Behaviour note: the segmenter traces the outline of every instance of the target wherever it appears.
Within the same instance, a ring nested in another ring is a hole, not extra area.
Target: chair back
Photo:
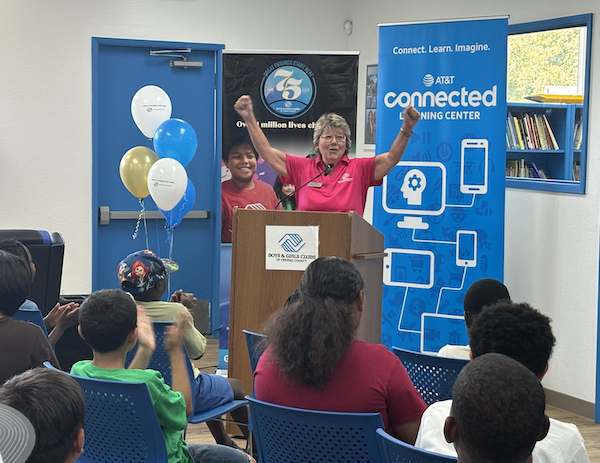
[[[263,344],[261,342],[266,336],[266,335],[254,332],[244,329],[243,332],[245,336],[251,366],[252,374],[255,370],[259,359],[265,349]]]
[[[86,405],[84,430],[85,434],[84,453],[79,457],[78,462],[89,463],[112,463],[118,461],[135,462],[167,462],[167,453],[163,435],[147,387],[145,383],[102,380],[71,375],[82,389]]]
[[[376,431],[382,448],[385,459],[384,462],[391,463],[449,463],[456,462],[457,458],[439,454],[418,448],[401,441],[387,434],[384,429],[381,428]]]
[[[435,402],[451,398],[453,385],[462,368],[469,362],[469,360],[440,357],[433,355],[420,353],[396,347],[392,347],[393,352],[398,356],[405,368],[413,384],[428,406]]]
[[[260,463],[290,463],[340,462],[382,463],[383,455],[376,433],[377,428],[384,427],[380,413],[341,413],[298,409],[272,404],[247,396],[250,408],[250,418]]]
[[[170,358],[168,352],[164,346],[165,332],[166,327],[173,324],[173,322],[163,321],[153,321],[153,328],[155,333],[156,347],[154,352],[149,362],[148,368],[155,370],[160,372],[166,384],[172,387],[172,379]],[[128,352],[126,357],[125,368],[127,368],[133,359],[138,347],[137,342],[133,349]],[[188,372],[193,382],[194,376],[190,360],[185,364],[188,365]],[[187,351],[184,346],[184,351],[187,357]]]
[[[24,244],[29,250],[36,267],[36,275],[31,285],[29,298],[35,302],[43,315],[47,314],[54,306],[59,299],[59,295],[61,283],[64,253],[65,243],[60,233],[56,232],[51,233],[41,230],[7,229],[1,229],[0,234],[0,240],[7,239],[17,240]]]
[[[44,322],[42,314],[40,310],[36,308],[24,308],[20,307],[11,317],[15,320],[24,321],[28,322],[33,323],[39,326],[48,338],[48,333]]]
[[[195,411],[196,383],[193,369],[184,344],[183,348],[185,355],[188,359],[186,363],[192,394],[192,399],[194,412],[188,418],[188,422],[193,424],[202,423],[210,420],[217,419],[222,415],[229,413],[233,410],[247,405],[246,400],[235,400],[214,408],[197,412]],[[172,387],[172,378],[170,358],[168,352],[164,346],[165,328],[173,323],[164,321],[152,321],[155,334],[156,347],[147,367],[161,373],[165,383]],[[138,347],[137,342],[133,349],[128,352],[126,357],[125,368],[127,368],[133,359]]]

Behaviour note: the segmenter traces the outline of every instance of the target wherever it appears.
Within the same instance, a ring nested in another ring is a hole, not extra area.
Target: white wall
[[[441,0],[418,2],[400,2],[396,0],[383,0],[368,5],[359,0],[351,0],[350,15],[354,28],[349,47],[361,51],[359,114],[364,112],[365,65],[377,63],[377,23],[388,23],[451,18],[508,15],[510,24],[594,12],[596,24],[593,43],[587,195],[571,195],[512,189],[506,189],[505,281],[514,301],[529,303],[550,317],[557,342],[548,373],[543,382],[546,388],[590,402],[595,402],[598,285],[599,221],[600,189],[597,180],[600,174],[600,106],[595,95],[600,89],[600,43],[597,22],[600,18],[600,2],[593,0],[576,0],[567,2],[555,0],[513,0],[497,1],[463,0],[456,2]],[[364,139],[359,132],[358,140]]]
[[[304,1],[300,7],[293,9],[280,2],[266,0],[223,2],[200,0],[0,0],[0,228],[30,228],[61,232],[67,242],[61,294],[85,294],[91,291],[91,250],[92,228],[91,189],[92,150],[91,138],[91,36],[225,44],[230,49],[309,50],[348,50],[348,38],[342,29],[348,7],[344,0]]]
[[[30,228],[61,232],[67,242],[62,294],[88,293],[91,289],[91,232],[91,152],[91,36],[174,41],[222,43],[231,49],[328,50],[360,50],[359,115],[364,111],[365,65],[377,63],[377,23],[508,14],[512,23],[591,12],[600,14],[600,3],[595,0],[529,0],[486,1],[481,0],[406,2],[395,0],[368,2],[357,0],[306,0],[299,4],[266,0],[223,2],[191,0],[0,0],[0,228]],[[558,341],[550,371],[543,383],[547,388],[589,401],[594,401],[598,278],[598,232],[600,192],[596,180],[600,172],[600,108],[594,108],[594,89],[600,89],[598,37],[594,41],[587,195],[565,195],[507,189],[505,281],[516,301],[527,301],[551,317]],[[355,29],[350,39],[343,33],[343,21],[351,18]],[[362,124],[358,123],[358,140],[362,140]]]

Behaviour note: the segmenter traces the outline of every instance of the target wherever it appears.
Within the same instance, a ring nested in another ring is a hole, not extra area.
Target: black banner
[[[357,115],[358,54],[331,54],[223,53],[223,132],[222,149],[226,153],[234,144],[249,140],[245,125],[232,107],[240,96],[246,94],[251,96],[256,117],[272,146],[290,154],[304,156],[314,151],[312,137],[315,121],[325,112],[334,112],[344,117],[352,130],[352,153],[355,149],[355,135]],[[270,183],[268,178],[260,178]]]

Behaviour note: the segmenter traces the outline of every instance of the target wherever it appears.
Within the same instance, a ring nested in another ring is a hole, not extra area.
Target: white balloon
[[[176,206],[183,196],[186,190],[188,182],[187,172],[180,162],[171,158],[163,158],[155,162],[149,170],[147,183],[150,194],[158,207],[164,211],[170,211]]]
[[[133,119],[137,126],[146,137],[153,138],[159,125],[171,117],[172,109],[171,101],[168,95],[162,88],[153,85],[149,85],[139,89],[134,96],[131,103],[131,111]]]

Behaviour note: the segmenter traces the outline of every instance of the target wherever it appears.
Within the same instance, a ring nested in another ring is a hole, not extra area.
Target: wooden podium
[[[355,212],[345,213],[282,211],[263,211],[234,209],[233,217],[232,262],[230,310],[228,376],[241,380],[247,393],[252,392],[252,376],[243,329],[259,332],[271,314],[280,308],[299,285],[303,271],[285,270],[266,270],[266,252],[265,231],[267,226],[319,226],[318,256],[339,256],[353,261],[365,281],[365,308],[356,338],[373,343],[381,343],[381,315],[384,236]]]

